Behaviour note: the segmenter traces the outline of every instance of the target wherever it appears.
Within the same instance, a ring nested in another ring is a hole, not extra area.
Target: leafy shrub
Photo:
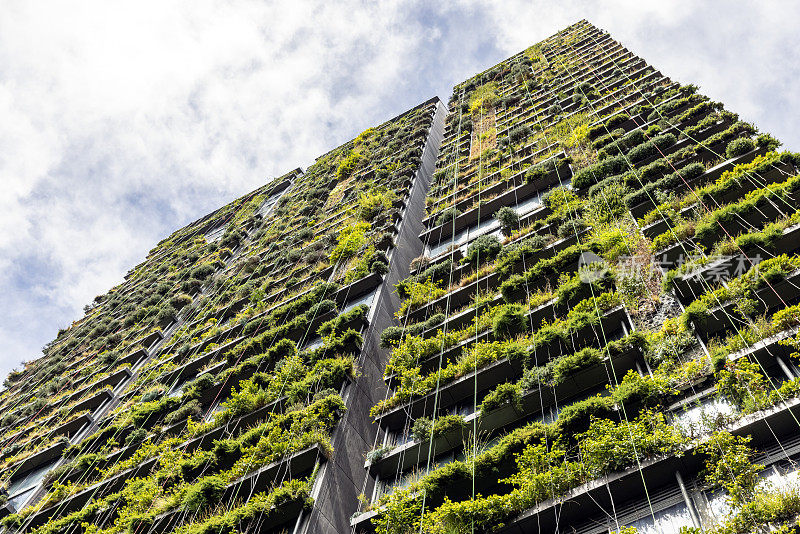
[[[574,403],[567,406],[559,413],[557,421],[561,433],[568,436],[586,429],[592,417],[603,417],[610,413],[613,407],[613,401],[608,397],[597,395]]]
[[[154,385],[144,392],[140,398],[140,402],[149,402],[157,399],[164,395],[165,391],[164,387],[160,385]]]
[[[523,126],[518,126],[510,130],[508,136],[510,143],[514,144],[527,138],[532,132],[530,126],[526,125],[521,125]]]
[[[531,183],[537,180],[545,179],[549,173],[554,172],[558,173],[558,169],[568,161],[562,158],[551,158],[534,165],[528,168],[525,173],[525,179],[527,183]]]
[[[313,305],[312,306],[307,313],[312,317],[317,317],[329,312],[333,311],[337,309],[337,305],[335,301],[330,299],[324,299],[318,303]]]
[[[515,210],[507,206],[501,208],[493,215],[495,219],[499,221],[501,225],[502,231],[505,236],[510,236],[519,226],[519,216]]]
[[[497,237],[493,235],[481,235],[472,242],[469,246],[465,257],[468,262],[475,266],[484,263],[491,261],[496,258],[502,248],[502,245]]]
[[[726,157],[730,159],[743,155],[755,149],[756,144],[751,138],[738,138],[729,142],[726,148]]]
[[[341,160],[336,170],[336,175],[337,179],[342,180],[349,178],[353,173],[363,158],[361,154],[355,151],[351,151],[348,155]]]
[[[517,407],[520,403],[521,395],[521,388],[519,384],[506,382],[497,386],[493,391],[486,395],[481,405],[481,414],[487,413],[507,404],[511,404]]]
[[[224,493],[226,486],[225,481],[221,475],[211,475],[203,478],[196,483],[189,486],[185,493],[181,502],[184,510],[195,512],[218,504]]]
[[[337,243],[330,255],[330,259],[333,264],[350,258],[357,254],[366,244],[366,233],[371,226],[365,222],[359,222],[345,228],[341,231],[337,237]]]
[[[370,272],[380,275],[384,275],[388,273],[389,268],[386,262],[380,261],[373,261],[370,266]]]
[[[164,419],[164,424],[171,425],[180,422],[190,416],[196,420],[202,416],[202,408],[198,400],[191,400],[180,407],[176,410],[168,414]]]
[[[381,213],[392,208],[396,196],[394,192],[384,187],[380,188],[376,188],[373,192],[364,193],[358,198],[360,209],[359,216],[366,221],[371,221]]]
[[[172,297],[169,302],[171,306],[173,306],[177,310],[181,309],[186,306],[192,303],[192,297],[185,293],[183,294],[179,294]]]
[[[432,426],[433,424],[430,418],[426,417],[418,417],[412,426],[410,433],[413,438],[418,441],[423,441],[427,439],[431,434]]]
[[[436,226],[440,226],[451,222],[462,213],[454,207],[453,207],[442,210],[436,218]]]
[[[455,430],[464,430],[467,426],[463,416],[455,414],[451,414],[449,415],[441,416],[437,418],[433,425],[433,436],[436,437]]]
[[[628,164],[627,159],[620,154],[619,156],[609,157],[595,164],[586,167],[575,174],[572,183],[575,188],[582,189],[594,184],[614,174],[618,174],[628,169]]]
[[[129,446],[136,445],[143,442],[147,437],[148,433],[145,429],[141,428],[137,428],[132,431],[126,438],[124,444],[126,447]]]
[[[190,273],[190,277],[199,280],[204,280],[210,276],[214,273],[215,269],[213,265],[209,263],[204,263],[194,268]]]
[[[506,304],[497,308],[494,314],[492,326],[494,336],[499,339],[502,338],[512,337],[528,330],[528,326],[525,314],[525,308],[518,304]]]
[[[366,458],[367,462],[372,463],[379,461],[382,458],[389,452],[391,451],[393,447],[389,445],[384,445],[370,451],[366,454]]]
[[[650,140],[635,147],[629,151],[628,158],[635,163],[637,162],[659,154],[665,149],[675,144],[677,140],[674,134],[668,133],[654,137]]]
[[[580,438],[581,460],[591,476],[599,476],[624,469],[636,464],[641,457],[650,458],[670,454],[679,450],[684,441],[676,429],[667,422],[663,413],[646,412],[635,420],[616,423],[607,419],[597,419],[592,421],[590,427]]]
[[[159,326],[163,328],[167,326],[171,323],[176,320],[177,316],[177,311],[172,305],[168,304],[160,309],[155,319],[155,323]]]

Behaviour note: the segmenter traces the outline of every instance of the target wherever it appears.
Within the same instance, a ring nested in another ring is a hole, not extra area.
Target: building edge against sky
[[[174,233],[45,349],[45,356],[12,373],[0,398],[0,477],[4,486],[3,529],[21,532],[491,532],[748,532],[798,520],[800,498],[795,461],[800,452],[797,332],[800,325],[800,277],[797,154],[776,152],[779,143],[687,85],[675,83],[594,26],[582,21],[456,86],[446,107],[435,97],[319,157],[305,172],[298,168]]]

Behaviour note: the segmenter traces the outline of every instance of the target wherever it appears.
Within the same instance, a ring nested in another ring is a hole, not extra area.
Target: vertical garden
[[[689,86],[675,83],[591,24],[582,21],[454,87],[442,147],[427,200],[423,255],[413,261],[411,275],[396,286],[402,300],[395,325],[382,331],[382,343],[390,353],[385,375],[385,395],[370,411],[381,433],[364,464],[375,484],[351,522],[357,532],[395,533],[538,532],[794,532],[800,510],[800,488],[795,464],[800,454],[798,327],[800,323],[799,154],[778,151],[779,142]]]

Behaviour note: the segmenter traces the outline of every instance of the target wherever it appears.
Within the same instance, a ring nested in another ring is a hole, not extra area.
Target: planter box
[[[118,360],[118,363],[123,365],[127,364],[134,367],[149,356],[148,352],[145,348],[138,349],[140,350],[135,351],[130,354],[123,357]]]
[[[30,471],[39,467],[61,456],[63,452],[69,444],[65,442],[59,442],[31,455],[24,459],[9,466],[6,471],[13,473],[9,481],[19,478]]]
[[[758,248],[749,248],[738,254],[720,258],[687,274],[677,277],[673,281],[674,291],[676,295],[683,304],[687,304],[693,301],[696,297],[705,292],[708,284],[707,280],[712,279],[726,281],[738,274],[737,271],[741,270],[740,265],[751,266],[746,258],[763,257],[765,250]],[[774,250],[766,252],[772,257],[780,255],[793,253],[800,249],[800,223],[784,229],[783,236],[775,241]]]
[[[570,398],[574,398],[608,383],[609,373],[613,372],[622,377],[628,370],[635,368],[635,362],[641,358],[641,353],[637,346],[631,348],[609,360],[578,371],[556,386],[530,390],[523,394],[519,407],[508,404],[483,415],[479,411],[464,418],[470,429],[476,418],[479,431],[491,435],[496,431],[509,425],[529,418],[554,405],[557,399],[561,403]],[[430,442],[426,440],[421,442],[410,442],[396,447],[378,461],[366,464],[372,474],[385,478],[397,475],[427,460]],[[461,447],[464,443],[461,430],[435,437],[431,457]]]
[[[112,391],[108,389],[104,389],[95,395],[73,406],[66,415],[68,415],[85,410],[94,410],[106,402],[114,398],[114,395]]]
[[[289,459],[271,464],[262,468],[238,481],[228,485],[220,502],[231,502],[239,495],[251,495],[256,492],[267,490],[270,483],[290,473],[294,475],[311,470],[321,453],[318,447],[314,446],[294,454]],[[265,520],[263,514],[253,520],[265,522],[260,529],[269,530],[282,525],[297,517],[304,508],[304,503],[300,501],[290,501],[273,508]],[[147,529],[150,533],[162,534],[173,530],[181,524],[187,516],[186,510],[179,508],[155,517],[153,523]],[[247,531],[247,526],[238,525],[243,531]]]
[[[800,296],[800,269],[789,274],[785,279],[772,282],[756,290],[754,297],[758,304],[756,314],[771,313],[783,307],[796,301]],[[722,333],[741,328],[743,320],[737,318],[735,310],[737,302],[725,302],[721,305],[711,308],[707,317],[701,324],[694,324],[695,328],[707,340]]]
[[[92,423],[93,420],[90,414],[86,413],[53,429],[47,436],[64,436],[71,437],[75,435],[87,425]]]
[[[490,219],[496,211],[502,207],[513,205],[532,196],[536,193],[546,189],[559,182],[568,182],[572,175],[569,165],[564,163],[556,170],[551,171],[542,179],[517,186],[515,184],[524,180],[524,175],[527,170],[519,172],[511,178],[506,183],[502,182],[485,190],[480,194],[488,196],[493,188],[504,190],[509,187],[513,188],[457,216],[455,220],[432,228],[419,236],[423,242],[433,246],[451,237],[456,233],[464,229],[475,225],[479,222]]]
[[[109,385],[115,388],[122,382],[130,378],[133,374],[129,368],[124,368],[91,384],[72,394],[64,400],[65,403],[69,403],[80,398],[89,391]]]
[[[414,419],[433,414],[435,405],[438,410],[443,410],[473,396],[476,388],[480,392],[503,382],[517,380],[523,373],[523,361],[502,359],[485,365],[476,372],[470,373],[440,386],[438,390],[412,399],[377,416],[376,420],[382,427],[395,430],[402,427],[407,421],[409,417]],[[565,347],[560,343],[540,350],[538,355],[540,364],[544,364],[549,360],[563,354],[565,349],[578,350],[597,337],[591,324],[574,334],[571,339],[571,347]],[[603,329],[608,336],[619,331],[623,323],[628,321],[627,314],[622,306],[618,306],[605,312],[601,320]],[[441,356],[441,361],[446,362],[455,358],[458,353],[481,337],[477,336],[448,349]],[[423,369],[436,370],[440,359],[438,354],[419,365]],[[485,332],[482,336],[487,337],[489,332]]]
[[[408,320],[410,323],[422,321],[436,309],[457,309],[470,301],[478,289],[484,290],[497,290],[503,280],[499,273],[493,272],[470,284],[453,290],[449,293],[422,306],[408,313]],[[577,237],[573,235],[554,242],[542,249],[526,256],[525,261],[518,262],[510,272],[519,273],[523,272],[525,267],[530,268],[541,259],[553,256],[559,252],[577,243]],[[458,267],[458,272],[462,274],[470,268],[469,266]],[[535,234],[531,233],[513,242],[519,242]],[[577,262],[574,269],[577,270]],[[454,274],[453,280],[457,279]]]

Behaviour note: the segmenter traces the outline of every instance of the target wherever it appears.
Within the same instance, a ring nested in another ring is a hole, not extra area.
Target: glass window
[[[320,337],[316,337],[307,343],[303,345],[301,350],[313,350],[318,348],[322,346],[323,344],[323,339]]]
[[[7,492],[12,497],[32,489],[38,485],[46,474],[55,465],[56,461],[54,460],[28,472],[23,476],[13,481],[8,485]]]
[[[272,208],[280,198],[285,190],[277,194],[268,197],[258,210],[257,213],[264,217],[270,212]]]
[[[725,400],[715,396],[711,396],[694,403],[685,406],[672,414],[673,423],[680,427],[687,435],[697,435],[708,432],[718,427],[717,422],[727,417],[735,412],[735,407]]]
[[[347,303],[341,312],[346,312],[360,305],[365,304],[371,307],[376,291],[374,290],[354,300]]]
[[[664,509],[632,523],[630,526],[635,527],[640,534],[679,534],[681,527],[690,527],[693,525],[690,513],[686,504],[682,502]]]
[[[704,514],[710,519],[709,523],[713,524],[717,523],[730,516],[733,511],[728,502],[728,494],[724,490],[717,489],[704,492],[707,508],[707,514]],[[704,524],[706,523],[705,517],[703,520]]]
[[[175,386],[170,390],[166,396],[169,398],[172,398],[180,396],[183,393],[186,382],[181,382],[181,383]]]
[[[24,505],[27,500],[33,492],[35,488],[30,488],[9,498],[8,502],[10,503],[14,510],[19,511]]]
[[[205,234],[205,238],[208,243],[213,242],[219,240],[224,234],[227,227],[227,223],[223,225],[209,231]]]
[[[209,410],[204,418],[204,422],[209,422],[213,420],[215,415],[220,412],[224,409],[223,401],[218,402]]]
[[[523,216],[539,208],[542,205],[541,196],[537,194],[516,204],[514,208],[519,216]]]
[[[500,223],[496,219],[492,218],[458,232],[457,232],[454,237],[446,239],[428,249],[428,257],[435,257],[443,253],[452,245],[461,246],[481,235],[491,233],[499,234]],[[510,206],[516,211],[518,215],[523,216],[539,208],[542,204],[541,194],[537,193],[532,196],[517,202]]]
[[[793,463],[786,463],[782,464],[774,464],[760,473],[763,479],[763,484],[774,490],[779,490],[783,491],[800,487],[800,472],[797,465]]]

